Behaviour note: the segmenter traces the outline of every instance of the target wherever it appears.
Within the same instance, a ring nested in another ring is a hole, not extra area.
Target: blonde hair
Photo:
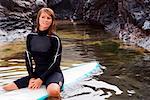
[[[55,33],[56,31],[55,17],[54,11],[52,9],[48,8],[41,8],[38,13],[37,15],[36,22],[36,30],[38,33],[39,29],[39,18],[41,14],[41,13],[45,12],[46,13],[50,16],[52,17],[52,23],[49,27],[48,30],[48,34],[50,37],[51,33]]]

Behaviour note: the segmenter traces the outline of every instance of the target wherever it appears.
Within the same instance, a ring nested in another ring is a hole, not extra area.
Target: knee
[[[55,97],[59,97],[60,95],[60,86],[56,83],[52,83],[50,84],[49,84],[47,88],[47,93],[48,91],[49,96]]]

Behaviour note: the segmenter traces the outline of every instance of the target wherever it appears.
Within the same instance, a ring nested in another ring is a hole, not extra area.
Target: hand
[[[31,89],[33,85],[35,78],[31,78],[29,81],[28,88]]]
[[[34,80],[33,81],[30,86],[29,88],[32,89],[36,89],[40,88],[43,82],[40,78],[38,78]]]

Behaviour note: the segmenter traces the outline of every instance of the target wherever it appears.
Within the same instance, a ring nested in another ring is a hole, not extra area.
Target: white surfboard
[[[89,76],[94,72],[100,68],[100,64],[96,61],[92,61],[94,62],[85,63],[77,65],[74,67],[64,70],[63,69],[64,81],[64,89],[68,88],[77,82],[78,82],[85,78]],[[48,96],[47,92],[45,88],[45,86],[43,86],[39,89],[35,90],[33,90],[26,88],[21,89],[8,92],[0,94],[0,99],[5,100],[43,100]]]

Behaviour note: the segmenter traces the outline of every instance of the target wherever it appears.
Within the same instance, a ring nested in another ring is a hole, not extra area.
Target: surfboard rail
[[[63,91],[64,89],[69,87],[77,82],[81,81],[83,79],[90,76],[91,74],[99,69],[100,69],[101,64],[100,66],[99,62],[95,61],[92,62],[84,63],[83,63],[76,66],[75,67],[64,70],[63,69],[64,79],[65,81],[64,82]],[[49,96],[47,95],[44,96],[36,100],[43,100]]]
[[[91,74],[99,69],[100,69],[101,66],[98,61],[93,61],[91,62],[90,62],[79,64],[73,67],[66,69],[62,71],[64,76],[64,82],[63,89],[67,89],[68,88],[77,82],[78,82],[84,79],[85,78],[90,76]],[[19,89],[20,90],[16,90],[9,92],[5,92],[7,93],[0,94],[0,98],[3,100],[43,100],[48,97],[47,90],[46,92],[45,86],[42,86],[40,89],[36,90],[31,90],[27,88]]]

